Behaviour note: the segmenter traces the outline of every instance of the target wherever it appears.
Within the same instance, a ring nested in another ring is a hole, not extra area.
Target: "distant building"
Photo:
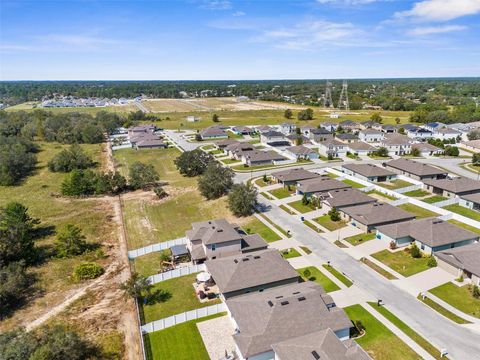
[[[197,116],[189,115],[191,116],[187,116],[187,122],[197,122],[201,120],[201,118],[199,117],[195,117]]]

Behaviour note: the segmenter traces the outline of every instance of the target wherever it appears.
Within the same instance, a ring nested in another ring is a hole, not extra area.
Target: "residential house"
[[[392,125],[382,125],[381,130],[384,133],[395,133],[399,130],[398,129],[396,126]]]
[[[411,142],[406,136],[398,134],[387,134],[385,139],[381,140],[381,146],[386,148],[390,157],[395,155],[400,156],[408,154],[411,152]]]
[[[231,129],[231,131],[234,133],[238,135],[251,135],[255,133],[255,130],[252,128],[245,126],[236,126]]]
[[[340,209],[341,216],[344,220],[349,221],[352,225],[357,227],[366,232],[370,232],[379,226],[384,225],[412,220],[416,217],[412,214],[387,203],[376,203],[372,203],[356,206],[348,207]]]
[[[272,130],[269,130],[271,131],[261,133],[260,138],[261,143],[265,144],[269,144],[279,142],[286,142],[285,135],[280,132]]]
[[[263,165],[276,164],[276,162],[281,162],[289,159],[272,150],[266,151],[255,150],[251,151],[246,151],[242,152],[242,157],[241,159],[243,163],[249,166],[258,166]]]
[[[359,156],[366,156],[370,153],[376,150],[375,147],[374,147],[369,144],[362,141],[354,141],[356,142],[349,143],[347,148],[347,152],[348,151],[353,154]]]
[[[329,156],[330,155],[335,158],[340,157],[344,157],[346,154],[348,148],[347,144],[341,142],[335,139],[328,139],[330,140],[323,141],[318,143],[319,147],[319,151],[321,155],[325,156]]]
[[[442,128],[435,131],[434,130],[433,136],[434,138],[442,140],[454,140],[458,138],[461,138],[462,133],[461,132],[454,129],[444,128]]]
[[[288,135],[296,131],[296,126],[297,125],[286,122],[281,124],[280,125],[280,130],[283,134]]]
[[[232,224],[223,218],[214,220],[192,223],[192,229],[186,232],[187,246],[191,259],[195,263],[201,263],[207,260],[259,250],[265,249],[269,246],[258,234],[246,235],[240,227]]]
[[[268,249],[245,254],[239,254],[232,256],[219,258],[206,261],[206,269],[219,289],[223,300],[249,293],[260,291],[260,292],[270,288],[299,282],[300,278],[298,273],[280,254],[278,250],[274,249]]]
[[[372,129],[366,129],[364,130],[360,130],[358,136],[360,140],[369,143],[374,143],[379,142],[384,139],[384,134],[380,131]]]
[[[372,164],[343,164],[342,167],[342,172],[346,173],[346,174],[358,177],[358,178],[366,181],[377,182],[391,181],[397,178],[397,174],[392,171],[386,169]]]
[[[310,135],[309,138],[315,142],[318,143],[323,141],[330,140],[334,138],[334,134],[326,129],[324,128],[315,128],[310,131]]]
[[[480,193],[480,181],[474,180],[469,178],[461,177],[450,178],[446,177],[448,178],[433,180],[428,180],[424,181],[425,187],[429,192],[451,198],[459,196],[461,197],[465,195]]]
[[[230,158],[240,160],[245,152],[248,152],[256,150],[255,149],[253,145],[248,143],[242,142],[238,142],[240,143],[235,143],[228,146],[224,149],[224,151]]]
[[[320,127],[325,129],[329,131],[330,132],[335,132],[339,125],[338,123],[332,122],[322,122],[321,124],[320,122]]]
[[[236,346],[237,353],[240,359],[257,360],[275,359],[275,355],[272,345],[301,336],[314,333],[322,330],[331,329],[340,340],[348,340],[352,323],[343,309],[337,307],[332,299],[321,286],[310,281],[272,288],[264,291],[235,297],[226,301],[228,312],[237,330],[233,336]]]
[[[476,153],[480,152],[480,139],[477,140],[465,141],[461,143],[461,147],[463,147]]]
[[[325,193],[334,190],[349,188],[351,188],[351,186],[340,181],[331,178],[327,176],[320,176],[315,178],[299,181],[297,184],[296,190],[297,194],[302,195],[309,197],[316,193]]]
[[[146,125],[133,126],[135,127],[128,128],[128,135],[131,137],[139,134],[146,133],[152,134],[155,132],[156,128],[156,126],[152,124],[144,124]]]
[[[376,202],[376,199],[367,195],[363,192],[356,189],[350,188],[341,189],[333,190],[323,193],[318,193],[313,195],[313,197],[320,199],[323,205],[328,210],[332,208],[336,208],[339,209],[347,207],[362,205]]]
[[[426,129],[432,131],[430,132],[434,132],[442,128],[446,127],[447,126],[443,123],[437,122],[430,122],[432,123],[428,123],[423,126]]]
[[[309,125],[304,125],[306,126],[301,126],[300,130],[301,134],[309,138],[312,130],[316,129],[316,127]]]
[[[233,139],[224,139],[226,140],[221,140],[215,143],[216,148],[223,150],[230,145],[235,144],[240,144],[240,141]]]
[[[288,169],[272,173],[271,175],[273,180],[284,185],[284,186],[289,185],[294,185],[298,182],[304,180],[315,178],[321,176],[317,174],[306,170],[302,168],[296,168],[292,169]]]
[[[461,277],[469,279],[473,285],[480,286],[480,242],[460,247],[456,247],[452,249],[448,249],[436,252],[435,255],[438,267],[454,275],[458,278]]]
[[[459,205],[468,208],[472,210],[480,211],[480,193],[476,193],[474,194],[464,195],[460,197],[459,201]]]
[[[412,179],[419,180],[440,179],[445,178],[448,174],[446,171],[430,165],[422,163],[409,159],[400,158],[398,159],[391,160],[383,164],[386,168],[395,172],[398,174],[402,174],[411,177]]]
[[[297,160],[306,159],[310,160],[319,158],[319,153],[315,150],[302,145],[298,145],[300,146],[295,146],[287,147],[284,152],[288,155],[293,157],[297,159]]]
[[[444,153],[442,149],[430,144],[425,142],[426,143],[420,142],[422,143],[413,143],[411,147],[413,152],[413,149],[418,149],[419,153],[420,156],[425,157],[437,155]]]
[[[199,132],[200,136],[203,140],[226,139],[228,138],[228,135],[224,128],[225,127],[217,126],[211,126],[209,127],[204,129]]]
[[[149,137],[135,138],[135,140],[131,142],[133,147],[137,149],[137,150],[142,149],[164,148],[168,148],[168,144],[163,141],[160,137],[156,136],[152,137]]]
[[[433,137],[433,132],[427,129],[418,127],[416,128],[406,129],[406,135],[410,138],[416,140],[425,140]]]
[[[199,117],[190,115],[188,116],[187,117],[187,122],[198,122],[202,119]]]
[[[262,134],[263,133],[268,132],[274,130],[271,126],[265,125],[260,125],[262,126],[258,126],[254,129],[258,132]]]
[[[286,140],[290,143],[289,144],[293,146],[299,144],[308,144],[310,143],[310,139],[304,135],[293,133],[291,134],[286,136],[285,139]]]
[[[352,133],[341,133],[335,135],[335,139],[339,141],[347,144],[359,140],[359,137],[356,135]]]
[[[431,254],[438,251],[471,244],[478,242],[479,236],[478,234],[438,218],[426,218],[382,226],[377,227],[377,238],[390,242],[394,242],[398,246],[406,246],[414,242],[424,253]]]
[[[344,120],[339,123],[339,127],[340,125],[344,130],[348,130],[352,131],[361,129],[361,125],[356,122],[351,120]]]
[[[380,124],[376,122],[371,120],[367,120],[360,123],[359,125],[362,130],[369,129],[373,128],[377,126],[380,126]]]

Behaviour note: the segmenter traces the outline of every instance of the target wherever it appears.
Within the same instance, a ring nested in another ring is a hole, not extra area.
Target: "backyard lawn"
[[[424,202],[431,204],[442,201],[447,200],[448,198],[438,195],[434,195],[423,199],[420,199]]]
[[[330,292],[340,290],[340,287],[331,280],[326,276],[317,268],[313,266],[302,268],[296,270],[302,277],[305,281],[314,281],[320,285],[324,288],[326,292]],[[307,269],[310,273],[310,277],[306,277],[304,273]]]
[[[308,203],[307,205],[303,204],[302,200],[299,200],[294,202],[288,203],[288,205],[301,213],[306,213],[315,210],[315,208],[310,201],[309,205]]]
[[[429,290],[429,292],[443,300],[448,303],[454,307],[467,314],[475,317],[480,318],[480,300],[473,297],[471,293],[468,285],[466,285],[459,287],[450,282]]]
[[[395,180],[394,180],[387,182],[381,182],[376,184],[380,186],[391,190],[394,190],[406,187],[413,185],[412,183],[399,179]]]
[[[375,239],[376,235],[376,234],[372,232],[373,233],[364,233],[345,238],[344,240],[354,246],[362,244],[370,240],[371,240]]]
[[[382,251],[375,253],[371,255],[372,257],[386,265],[395,271],[406,277],[410,276],[429,269],[427,263],[430,257],[413,258],[408,251],[403,251],[391,252],[388,250],[382,250]]]
[[[162,271],[161,266],[161,262],[160,258],[161,256],[161,252],[155,252],[135,258],[133,264],[134,262],[135,271],[145,276],[150,276],[158,273]]]
[[[477,221],[480,221],[480,212],[475,211],[461,206],[457,204],[452,204],[454,205],[449,205],[444,207],[444,209],[454,212]]]
[[[281,199],[291,196],[294,192],[295,194],[295,187],[291,186],[290,190],[286,187],[284,187],[277,189],[269,191],[269,193],[276,197],[276,198]]]
[[[345,225],[346,227],[346,222],[344,221],[333,221],[331,220],[329,215],[327,214],[313,220],[325,228],[330,231],[334,231],[344,227]]]
[[[368,192],[365,194],[370,195],[375,195],[375,197],[379,198],[384,201],[386,200],[393,201],[391,200],[396,200],[396,198],[392,196],[388,195],[377,190],[372,190]]]
[[[354,283],[350,280],[344,275],[337,270],[332,266],[327,264],[323,264],[322,266],[339,280],[345,285],[348,287],[352,286],[353,284]]]
[[[281,240],[281,237],[267,226],[258,219],[254,217],[251,221],[248,222],[244,225],[242,227],[247,234],[258,234],[268,243],[276,241]]]
[[[362,188],[366,187],[366,186],[352,180],[346,179],[345,179],[341,181],[346,184],[351,186],[353,188]]]
[[[356,339],[356,341],[364,350],[368,352],[371,357],[376,360],[394,360],[398,359],[407,360],[418,360],[420,357],[409,347],[364,308],[360,305],[352,305],[344,309],[349,317],[353,322],[360,321],[365,329],[365,334],[362,336]]]
[[[415,190],[403,193],[403,195],[411,197],[417,197],[415,198],[422,197],[426,196],[430,194],[430,192],[420,189],[417,189]]]
[[[169,328],[144,335],[146,351],[148,360],[169,360],[173,359],[184,360],[209,360],[210,358],[204,345],[203,341],[196,324],[205,321],[218,317],[225,316],[225,313],[218,314],[186,322]]]
[[[281,254],[284,259],[288,259],[298,257],[302,256],[301,255],[295,248],[289,248],[287,249],[281,250]]]
[[[167,280],[153,285],[152,294],[157,293],[158,300],[156,303],[149,305],[143,305],[143,323],[147,323],[152,321],[157,320],[177,314],[196,309],[212,305],[220,302],[219,298],[202,304],[198,299],[192,284],[195,282],[197,273],[189,275]]]
[[[406,203],[396,206],[399,208],[413,214],[414,215],[418,218],[437,217],[439,214],[426,209],[410,203]]]

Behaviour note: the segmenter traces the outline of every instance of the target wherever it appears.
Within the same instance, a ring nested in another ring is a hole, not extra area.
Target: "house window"
[[[421,250],[425,250],[425,245],[423,244],[421,244]]]
[[[214,251],[216,250],[216,244],[212,244],[211,250]]]

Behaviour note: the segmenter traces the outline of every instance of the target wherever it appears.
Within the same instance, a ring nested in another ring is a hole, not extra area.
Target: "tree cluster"
[[[198,186],[201,193],[205,198],[209,200],[216,199],[224,195],[226,195],[233,185],[233,181],[234,173],[230,168],[224,167],[216,162],[210,162],[207,167],[203,174],[199,177],[198,182]]]
[[[232,188],[228,196],[228,206],[234,215],[238,217],[249,216],[255,212],[255,208],[257,204],[257,195],[258,193],[256,189],[253,185],[239,184],[235,184]]]
[[[69,149],[65,149],[58,153],[50,160],[48,164],[48,168],[53,172],[69,172],[75,169],[86,169],[93,166],[94,162],[91,157],[87,155],[79,145],[73,143]]]
[[[298,121],[299,120],[312,120],[314,115],[313,109],[309,108],[302,110],[297,114]]]
[[[175,159],[174,162],[179,172],[183,175],[189,177],[194,177],[200,175],[204,173],[209,163],[215,160],[212,155],[204,152],[199,149],[195,149],[197,150],[183,152],[180,156]]]
[[[37,150],[33,143],[17,136],[5,136],[0,135],[0,186],[9,186],[14,185],[34,170],[37,161],[36,154]]]
[[[66,176],[61,185],[61,194],[67,196],[75,196],[98,195],[108,194],[110,195],[119,193],[126,189],[127,185],[127,181],[120,173],[116,172],[96,173],[88,169],[86,170],[80,170],[74,169]]]

